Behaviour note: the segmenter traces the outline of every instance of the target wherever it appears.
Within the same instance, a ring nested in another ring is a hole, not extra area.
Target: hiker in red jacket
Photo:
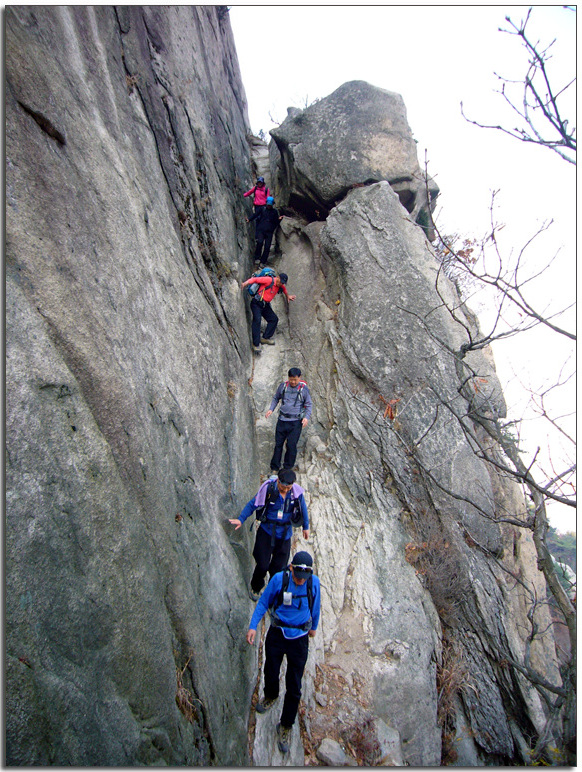
[[[255,186],[243,194],[244,198],[254,194],[253,201],[255,215],[263,209],[266,205],[266,200],[270,193],[269,189],[267,188],[263,177],[259,177]]]
[[[273,337],[278,323],[278,317],[272,309],[270,303],[280,291],[292,302],[296,299],[296,295],[289,295],[285,286],[288,279],[286,274],[282,273],[278,276],[254,276],[242,283],[242,289],[253,283],[258,283],[262,287],[251,300],[251,309],[253,317],[252,324],[252,338],[255,353],[261,353],[260,344],[274,345]],[[261,321],[263,317],[267,322],[267,327],[262,338],[261,336]]]

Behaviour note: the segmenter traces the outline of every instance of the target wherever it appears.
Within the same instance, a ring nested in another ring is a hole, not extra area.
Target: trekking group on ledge
[[[309,637],[314,637],[319,623],[321,598],[319,578],[313,573],[313,557],[305,550],[298,551],[289,563],[293,527],[301,528],[304,540],[309,538],[309,518],[303,488],[296,483],[295,465],[298,440],[312,413],[311,395],[298,367],[292,367],[288,372],[288,380],[278,385],[265,417],[269,418],[279,405],[279,412],[275,432],[275,446],[270,463],[271,477],[261,484],[257,493],[244,507],[239,517],[228,520],[237,530],[254,514],[258,525],[253,552],[255,567],[250,583],[249,596],[257,604],[245,638],[250,645],[255,644],[257,628],[265,613],[270,615],[270,626],[265,639],[264,694],[255,707],[258,713],[266,713],[278,699],[280,671],[284,656],[287,660],[283,708],[276,731],[279,750],[283,753],[289,752],[291,731],[296,719],[301,695],[301,683],[308,656]],[[253,195],[254,213],[246,222],[255,221],[255,262],[259,264],[256,272],[242,284],[251,297],[253,352],[261,353],[261,344],[272,345],[278,318],[269,304],[280,291],[292,302],[296,298],[286,290],[287,275],[266,266],[273,235],[282,218],[274,207],[274,200],[263,178],[259,177],[255,186],[245,193],[245,197]],[[263,318],[268,322],[265,331],[261,337],[261,322]],[[263,592],[267,572],[270,580]]]
[[[242,285],[251,297],[252,331],[253,349],[256,354],[261,354],[261,345],[274,345],[273,337],[278,323],[278,317],[270,305],[277,293],[282,292],[290,302],[295,300],[295,295],[289,295],[286,288],[288,277],[285,273],[277,274],[267,263],[274,233],[282,219],[274,205],[274,200],[265,184],[264,178],[259,176],[255,186],[243,194],[245,198],[253,194],[254,214],[249,218],[245,218],[247,222],[255,221],[255,242],[256,246],[254,256],[257,269]],[[261,337],[261,321],[264,317],[268,326]]]

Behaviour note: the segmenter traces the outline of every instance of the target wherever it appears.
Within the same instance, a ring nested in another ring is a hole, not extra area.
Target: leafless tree
[[[545,282],[555,262],[551,257],[540,270],[532,269],[533,261],[525,260],[529,250],[553,223],[542,224],[522,248],[507,255],[499,237],[503,226],[495,221],[496,191],[491,202],[489,231],[483,238],[448,237],[440,233],[436,223],[431,222],[437,236],[436,255],[441,263],[436,285],[442,306],[465,332],[465,339],[456,351],[436,334],[431,323],[431,314],[416,315],[417,321],[455,363],[461,400],[446,399],[433,387],[437,414],[445,414],[458,424],[476,455],[496,474],[513,479],[521,486],[530,504],[524,517],[497,510],[493,516],[471,495],[464,496],[447,488],[437,474],[420,461],[419,447],[437,422],[437,415],[414,446],[398,430],[397,420],[391,426],[428,485],[435,486],[448,496],[471,505],[481,516],[531,531],[537,554],[537,563],[568,630],[569,650],[561,668],[561,681],[553,682],[535,669],[530,658],[531,643],[541,634],[536,613],[544,599],[537,598],[531,587],[519,579],[521,590],[528,594],[529,622],[524,660],[518,663],[507,651],[498,655],[537,689],[546,707],[547,725],[530,747],[525,741],[517,743],[525,763],[572,763],[575,751],[576,669],[577,628],[575,603],[560,581],[559,570],[547,547],[548,520],[547,503],[551,500],[574,509],[576,505],[575,474],[575,445],[564,421],[567,410],[555,417],[548,406],[550,395],[573,379],[572,363],[565,364],[549,387],[530,395],[537,411],[571,447],[571,460],[563,461],[560,469],[551,452],[548,469],[540,463],[540,447],[528,457],[520,447],[519,422],[498,416],[495,405],[484,399],[481,386],[487,379],[472,366],[470,355],[498,341],[529,331],[544,330],[573,345],[576,337],[571,325],[574,305],[566,299],[560,307],[536,306],[535,282]],[[507,17],[508,28],[499,31],[517,36],[528,51],[529,68],[520,82],[500,77],[503,97],[522,121],[521,127],[492,126],[470,121],[481,128],[495,128],[520,140],[550,148],[568,163],[575,163],[576,131],[563,112],[561,99],[576,79],[554,89],[547,67],[553,42],[546,46],[531,41],[527,28],[532,9],[519,25]],[[465,303],[485,289],[490,311],[485,329],[469,314]],[[443,284],[445,275],[458,287],[457,301],[452,302]],[[523,94],[520,108],[512,95],[518,86]],[[465,534],[475,544],[474,535]]]
[[[548,588],[563,616],[569,635],[569,654],[561,673],[562,683],[552,683],[534,668],[527,658],[521,663],[515,661],[505,652],[504,659],[529,680],[541,694],[547,706],[547,727],[531,750],[530,757],[532,763],[544,757],[547,763],[557,763],[549,751],[549,740],[563,752],[562,761],[566,758],[566,751],[574,749],[576,690],[576,651],[577,641],[576,610],[573,602],[562,585],[556,565],[546,545],[546,537],[549,527],[546,504],[551,499],[574,508],[576,503],[572,478],[574,467],[565,469],[550,480],[538,480],[533,469],[537,454],[529,462],[525,462],[521,450],[512,431],[512,422],[504,423],[487,404],[476,400],[474,385],[483,376],[467,363],[468,353],[486,345],[487,339],[481,336],[472,339],[468,334],[468,340],[456,351],[452,351],[441,341],[443,347],[454,359],[460,386],[459,393],[465,398],[462,403],[453,403],[440,397],[437,389],[434,393],[442,410],[447,411],[459,424],[477,456],[499,474],[512,478],[524,487],[532,503],[529,516],[523,521],[511,513],[498,513],[494,520],[531,530],[537,554],[538,566],[545,577]],[[444,487],[432,470],[422,465],[415,453],[416,461],[425,477],[447,494],[457,499],[462,498],[485,517],[492,518],[473,497],[463,496]],[[539,633],[535,620],[536,601],[531,603],[529,618],[532,626],[529,634],[526,655],[533,640]],[[459,404],[465,405],[465,409],[459,409]]]
[[[516,436],[516,422],[502,420],[491,407],[475,397],[482,375],[469,364],[468,355],[497,341],[536,328],[543,328],[568,341],[576,341],[575,332],[567,327],[573,304],[556,309],[537,308],[528,291],[533,283],[552,270],[552,259],[537,273],[524,274],[524,255],[537,237],[548,229],[551,223],[543,224],[512,260],[499,247],[498,235],[501,228],[494,219],[494,193],[491,209],[490,231],[483,239],[449,239],[433,224],[439,239],[437,255],[441,261],[441,271],[454,281],[460,291],[458,307],[447,301],[437,282],[437,292],[452,318],[466,330],[466,339],[458,350],[453,350],[443,341],[439,341],[454,361],[466,410],[443,399],[439,407],[454,416],[477,455],[500,474],[511,477],[522,485],[530,501],[529,515],[522,521],[509,513],[498,515],[498,520],[532,531],[539,566],[550,592],[563,616],[569,637],[569,652],[561,671],[561,683],[551,683],[534,669],[529,658],[531,643],[539,633],[534,613],[539,600],[531,594],[528,617],[531,627],[527,637],[526,657],[522,663],[505,656],[509,664],[528,679],[542,695],[547,708],[547,726],[527,752],[531,762],[559,763],[549,750],[557,739],[562,761],[567,757],[571,763],[575,745],[576,657],[577,630],[575,605],[560,581],[559,572],[546,544],[548,528],[547,503],[551,499],[572,508],[576,506],[574,475],[575,463],[565,463],[564,468],[543,472],[538,463],[539,449],[526,461]],[[520,140],[548,147],[569,163],[573,163],[576,149],[576,130],[561,111],[559,100],[576,80],[558,88],[553,88],[548,72],[549,51],[555,41],[545,47],[531,41],[526,32],[532,9],[521,24],[515,24],[507,17],[510,28],[502,31],[519,37],[528,51],[530,67],[520,83],[523,92],[522,105],[517,107],[508,89],[518,84],[503,78],[501,94],[526,125],[516,129],[471,122],[485,128],[496,128]],[[467,323],[461,307],[474,292],[484,287],[489,289],[489,299],[495,300],[495,313],[485,332]],[[563,369],[550,387],[532,396],[540,415],[550,422],[574,448],[574,442],[566,430],[561,416],[551,416],[547,406],[548,395],[570,380],[572,374]],[[443,487],[430,469],[422,468],[423,472],[432,483]],[[466,498],[468,502],[485,516],[491,517],[477,503]],[[418,320],[431,335],[429,317]],[[457,492],[444,491],[457,498]]]
[[[524,20],[517,24],[507,15],[506,20],[508,27],[499,31],[518,37],[526,50],[528,58],[528,67],[524,76],[515,81],[495,73],[501,83],[500,93],[520,122],[514,127],[486,124],[464,117],[471,123],[482,128],[496,129],[526,143],[532,143],[548,148],[557,154],[568,163],[575,164],[576,146],[576,129],[564,115],[564,97],[569,97],[574,89],[576,78],[574,77],[556,87],[551,80],[549,65],[555,40],[544,46],[539,41],[533,42],[529,35],[527,27],[532,11],[530,7]],[[576,6],[563,6],[566,13],[576,13]]]

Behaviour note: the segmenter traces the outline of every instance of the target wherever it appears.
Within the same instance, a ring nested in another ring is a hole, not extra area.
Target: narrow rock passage
[[[301,354],[296,351],[290,335],[289,302],[280,294],[273,301],[273,308],[279,319],[273,346],[262,346],[261,354],[254,356],[252,373],[249,379],[255,411],[257,448],[260,468],[260,481],[267,479],[270,473],[270,460],[273,452],[277,417],[277,411],[267,419],[265,415],[279,383],[287,379],[288,370],[294,366],[301,366]],[[281,670],[279,699],[266,714],[257,714],[253,706],[249,723],[249,744],[252,761],[254,766],[304,766],[305,753],[301,737],[299,715],[293,728],[289,753],[283,755],[278,749],[276,731],[283,705],[286,667],[284,662]],[[256,700],[261,699],[263,692],[264,638],[270,622],[265,616],[259,628],[260,635],[258,687],[256,691]],[[300,472],[304,469],[302,453],[310,426],[303,431],[298,445],[297,472],[297,482],[306,490],[306,500],[309,509],[309,483]],[[291,551],[292,556],[298,549],[307,549],[313,555],[313,530],[308,543],[303,540],[301,529],[294,529]],[[268,263],[278,272],[283,271],[286,257],[284,251],[277,255],[274,238]],[[314,639],[310,645],[310,654],[304,677],[304,696],[314,690],[306,684],[315,668],[311,663],[316,648]],[[268,187],[270,183],[267,164],[262,164],[259,157],[256,174],[264,176]],[[293,287],[294,277],[289,273],[290,295]]]
[[[293,356],[293,352],[285,330],[285,324],[281,324],[283,314],[278,306],[277,312],[280,317],[280,322],[276,336],[277,344],[271,347],[265,347],[262,353],[255,357],[252,384],[256,418],[256,433],[261,472],[261,482],[269,476],[269,462],[273,451],[276,420],[276,413],[266,420],[265,414],[278,384],[285,379]],[[256,713],[253,708],[250,725],[254,730],[252,740],[252,757],[254,766],[304,766],[304,751],[300,733],[299,718],[293,728],[290,750],[288,754],[281,754],[277,747],[276,728],[282,710],[285,687],[285,662],[283,663],[280,680],[281,688],[279,699],[269,711],[262,715]],[[295,529],[291,549],[291,554],[300,549],[306,548],[313,554],[312,536],[307,544],[303,538],[300,529]],[[259,680],[258,699],[263,696],[263,663],[264,650],[262,644],[259,652]],[[265,616],[259,629],[262,643],[269,623]],[[307,483],[298,471],[297,480],[302,487],[307,488]],[[309,670],[309,662],[304,679],[304,689]],[[311,660],[314,647],[312,642],[310,654]],[[306,489],[306,499],[309,506]]]

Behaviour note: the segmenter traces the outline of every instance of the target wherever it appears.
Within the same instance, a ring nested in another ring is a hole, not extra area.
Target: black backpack
[[[277,479],[270,481],[265,499],[265,505],[255,510],[256,519],[262,523],[267,521],[267,511],[269,504],[278,500],[279,494],[277,483]],[[293,527],[301,527],[303,523],[303,516],[300,503],[299,498],[292,498],[292,505],[290,521]]]
[[[310,619],[302,625],[295,625],[281,622],[275,614],[276,610],[283,604],[283,595],[288,589],[291,573],[288,567],[284,572],[281,589],[275,601],[269,610],[271,618],[271,624],[277,627],[286,627],[292,629],[299,629],[309,631],[312,625],[312,620],[314,600],[313,595],[313,575],[310,575],[306,583],[306,587],[308,603],[310,614]]]

